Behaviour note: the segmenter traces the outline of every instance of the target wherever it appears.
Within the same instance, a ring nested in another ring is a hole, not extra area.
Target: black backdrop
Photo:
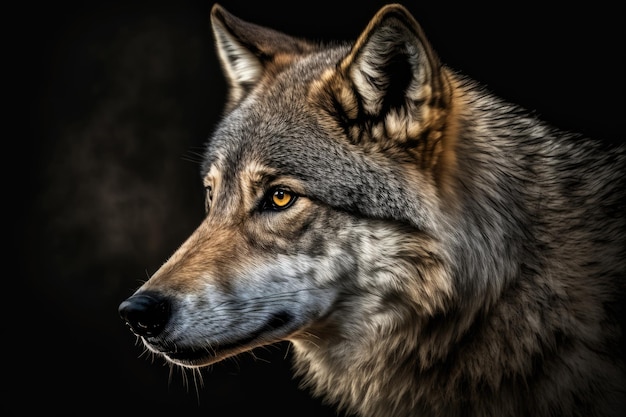
[[[148,415],[242,416],[247,408],[275,416],[333,416],[332,410],[299,389],[290,372],[288,345],[280,344],[218,364],[198,375],[172,370],[160,359],[151,359],[117,316],[117,305],[148,277],[199,223],[203,215],[203,198],[196,155],[220,114],[225,92],[223,79],[214,54],[208,16],[212,4],[209,0],[88,2],[76,4],[61,0],[4,13],[11,32],[6,36],[5,90],[15,94],[5,102],[8,127],[4,136],[5,207],[12,236],[4,242],[9,249],[4,277],[4,322],[2,340],[5,367],[2,415],[78,415],[144,412]],[[444,62],[485,83],[493,92],[532,109],[556,126],[615,141],[623,138],[624,108],[624,16],[616,3],[569,4],[565,10],[524,3],[493,7],[410,1],[409,6]],[[240,17],[296,35],[320,39],[354,39],[383,1],[363,1],[350,8],[336,1],[296,2],[225,0],[221,4]]]

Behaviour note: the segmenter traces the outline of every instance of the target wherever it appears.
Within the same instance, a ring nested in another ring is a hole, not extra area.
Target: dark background
[[[147,354],[118,317],[117,306],[160,266],[203,218],[203,198],[197,155],[221,112],[226,87],[213,48],[209,19],[210,1],[121,1],[73,3],[62,0],[5,10],[5,79],[7,128],[4,134],[5,211],[10,234],[5,241],[4,316],[2,337],[4,368],[1,410],[3,415],[88,415],[95,412],[115,414],[241,416],[247,408],[274,416],[334,416],[332,410],[298,389],[291,375],[287,345],[276,345],[216,365],[197,374],[173,369]],[[622,140],[624,125],[624,17],[618,2],[568,3],[567,8],[547,7],[527,3],[486,6],[412,1],[407,3],[445,63],[485,83],[495,94],[528,107],[557,126],[607,140]],[[296,35],[322,40],[354,39],[381,5],[382,1],[356,2],[351,8],[336,1],[296,2],[224,0],[222,4],[237,16]]]

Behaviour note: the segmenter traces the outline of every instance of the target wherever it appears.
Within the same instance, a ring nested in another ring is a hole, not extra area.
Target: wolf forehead
[[[208,141],[202,165],[202,178],[206,177],[213,166],[219,170],[223,187],[236,186],[239,173],[246,172],[252,166],[267,168],[278,181],[283,177],[297,180],[307,197],[344,211],[379,219],[387,219],[413,223],[423,216],[423,211],[414,203],[408,205],[410,190],[406,171],[392,158],[388,158],[380,152],[369,152],[332,132],[326,129],[320,119],[327,116],[315,103],[307,99],[308,88],[317,76],[324,71],[321,67],[318,72],[295,72],[284,75],[272,85],[264,86],[253,92],[219,122],[214,132]],[[290,77],[296,77],[297,81],[289,81]]]
[[[347,51],[347,47],[304,56],[274,74],[267,75],[262,81],[253,86],[252,91],[224,116],[208,141],[202,167],[203,177],[218,160],[225,166],[236,167],[243,161],[248,164],[252,160],[267,159],[267,163],[275,168],[279,168],[273,159],[285,153],[289,157],[302,150],[299,139],[305,140],[307,146],[314,144],[321,146],[325,141],[316,117],[317,111],[315,104],[309,101],[310,86],[328,69],[337,64],[341,56]],[[321,61],[318,56],[324,57]]]

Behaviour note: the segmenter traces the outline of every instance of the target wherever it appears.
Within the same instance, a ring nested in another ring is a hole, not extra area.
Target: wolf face
[[[552,415],[574,415],[581,409],[588,415],[610,415],[621,406],[624,378],[622,363],[607,353],[619,345],[621,329],[610,311],[617,310],[624,291],[624,213],[624,164],[626,152],[622,146],[608,156],[597,143],[559,132],[442,65],[413,17],[400,4],[382,7],[355,42],[322,46],[236,19],[217,4],[210,14],[218,53],[230,89],[224,115],[206,146],[201,174],[206,191],[206,218],[174,254],[135,294],[120,305],[120,315],[150,350],[180,366],[202,367],[254,348],[285,340],[293,342],[296,371],[313,392],[363,416]]]

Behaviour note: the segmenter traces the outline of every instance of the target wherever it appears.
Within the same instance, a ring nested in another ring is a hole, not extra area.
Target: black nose
[[[120,304],[118,310],[121,317],[135,334],[139,336],[156,336],[162,331],[168,320],[170,315],[170,303],[167,297],[154,292],[141,292],[130,297]]]

